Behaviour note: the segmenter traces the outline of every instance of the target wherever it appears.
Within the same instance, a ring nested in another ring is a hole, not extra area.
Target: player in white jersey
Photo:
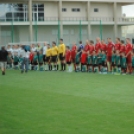
[[[12,45],[12,55],[14,58],[15,49],[15,45]]]
[[[22,46],[23,45],[18,45],[18,55],[19,57],[22,51],[23,51]]]
[[[31,50],[32,52],[36,52],[37,50],[37,49],[33,43],[31,46]]]
[[[12,53],[12,49],[11,45],[8,45],[6,50],[8,50],[6,51]]]
[[[19,52],[18,45],[15,45],[15,47],[13,51],[14,55],[17,55],[18,57]]]

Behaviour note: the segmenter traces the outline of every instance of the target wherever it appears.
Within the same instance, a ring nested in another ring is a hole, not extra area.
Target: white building
[[[93,39],[94,41],[96,37],[99,36],[104,39],[110,36],[113,40],[117,37],[122,37],[121,28],[122,26],[133,25],[134,23],[134,18],[127,19],[122,16],[122,6],[134,4],[134,0],[11,0],[1,0],[0,3],[0,45],[4,45],[10,42],[30,42],[37,41],[35,42],[45,41],[49,41],[49,42],[58,40],[58,38],[63,38],[65,43],[69,44],[75,41],[76,43],[80,40]]]

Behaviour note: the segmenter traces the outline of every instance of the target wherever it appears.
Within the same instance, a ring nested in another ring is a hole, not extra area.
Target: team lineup
[[[7,51],[7,56],[3,64],[1,62],[1,69],[2,67],[5,69],[2,69],[2,74],[5,74],[5,70],[6,68],[11,69],[11,68],[16,69],[20,69],[22,74],[25,70],[25,72],[28,72],[28,70],[51,71],[59,71],[57,70],[71,72],[73,71],[78,72],[91,72],[103,74],[111,73],[112,74],[132,74],[134,70],[134,55],[133,46],[130,39],[126,37],[126,41],[122,40],[119,39],[121,38],[116,38],[116,40],[114,44],[110,37],[107,40],[107,44],[103,39],[102,42],[98,36],[95,43],[91,40],[86,40],[86,42],[84,46],[80,40],[79,45],[76,45],[76,43],[73,43],[71,47],[67,46],[63,43],[63,39],[58,40],[60,42],[58,46],[57,47],[56,42],[52,41],[52,45],[45,43],[44,42],[44,46],[32,44],[31,45],[29,49],[27,49],[27,46],[23,45],[12,45],[14,46],[8,45],[7,48],[2,47]],[[60,67],[59,65],[60,62]],[[73,63],[73,68],[72,66]]]

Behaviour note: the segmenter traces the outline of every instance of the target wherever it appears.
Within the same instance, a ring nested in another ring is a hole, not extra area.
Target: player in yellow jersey
[[[60,39],[60,43],[58,48],[59,52],[59,58],[61,65],[61,71],[65,71],[66,70],[65,57],[65,53],[66,49],[65,51],[66,47],[64,43],[63,44],[63,39]]]
[[[46,57],[46,63],[47,61],[49,71],[53,70],[52,69],[51,60],[51,56],[52,52],[51,54],[52,50],[50,47],[50,44],[47,44]]]
[[[58,64],[57,63],[58,59],[57,61],[58,55],[58,47],[56,46],[56,42],[53,41],[52,44],[51,53],[52,57],[51,55],[51,61],[53,64],[53,70],[56,71],[58,70]]]

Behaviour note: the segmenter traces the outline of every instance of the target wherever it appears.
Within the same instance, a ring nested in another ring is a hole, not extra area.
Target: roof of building
[[[120,3],[129,3],[134,4],[134,0],[31,0],[34,2],[42,2],[49,1],[47,2],[51,1],[55,2],[60,1],[72,2],[76,2],[74,1],[79,2],[88,2],[86,1],[95,2],[104,2],[111,3],[115,2]],[[9,0],[1,0],[0,3],[5,3],[5,2],[7,3],[18,2],[16,3],[21,2],[27,2],[30,0],[11,0],[13,1]]]

